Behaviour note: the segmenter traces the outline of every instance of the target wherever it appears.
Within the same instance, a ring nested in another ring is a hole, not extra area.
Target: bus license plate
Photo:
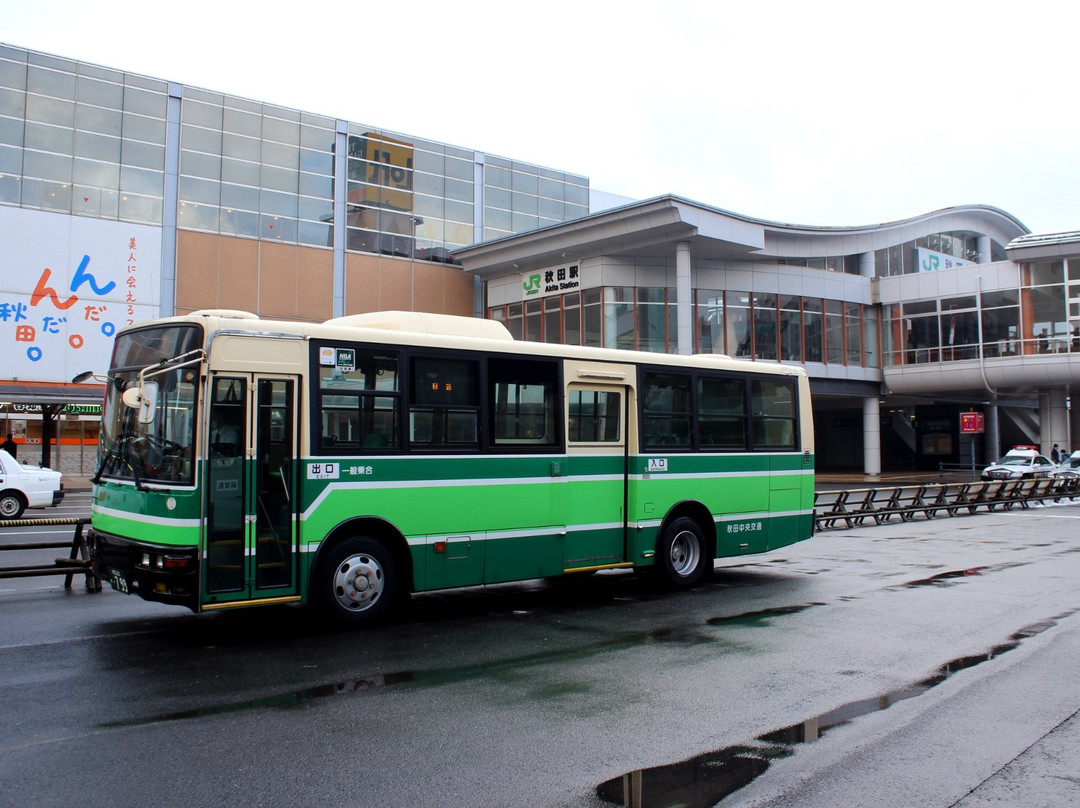
[[[113,590],[126,594],[130,594],[126,578],[120,571],[110,567],[108,570],[108,580]]]

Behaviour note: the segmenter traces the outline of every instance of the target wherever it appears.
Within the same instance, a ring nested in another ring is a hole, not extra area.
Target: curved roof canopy
[[[952,207],[900,221],[863,226],[820,227],[780,223],[743,216],[669,194],[596,213],[575,220],[466,247],[455,252],[455,257],[467,271],[482,275],[505,271],[511,266],[521,272],[600,255],[648,257],[670,257],[673,242],[689,241],[694,258],[721,260],[752,260],[773,257],[824,257],[870,252],[934,233],[964,231],[987,235],[1003,245],[1029,232],[1017,218],[996,208],[978,205]]]

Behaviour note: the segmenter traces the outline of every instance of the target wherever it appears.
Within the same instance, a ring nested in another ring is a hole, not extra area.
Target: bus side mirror
[[[155,417],[158,392],[158,382],[149,381],[137,386],[126,389],[122,396],[123,403],[127,406],[138,410],[137,420],[141,424],[147,424],[152,423]]]

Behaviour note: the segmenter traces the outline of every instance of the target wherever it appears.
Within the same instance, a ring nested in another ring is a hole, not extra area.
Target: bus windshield
[[[123,391],[138,384],[139,372],[149,366],[183,353],[198,344],[202,330],[189,325],[177,327],[161,327],[122,334],[118,337],[103,409],[99,447],[99,465],[95,482],[103,477],[133,480],[138,486],[145,482],[185,485],[194,485],[194,449],[198,371],[191,364],[154,374],[158,389],[156,405],[150,423],[139,423],[137,410],[125,405],[122,400]]]

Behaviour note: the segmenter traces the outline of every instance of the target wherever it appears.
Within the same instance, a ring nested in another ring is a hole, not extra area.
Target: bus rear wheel
[[[354,626],[370,625],[384,620],[400,599],[401,586],[394,557],[384,545],[369,537],[353,537],[343,541],[332,549],[322,565],[317,587],[318,598],[324,611],[333,621],[343,625]]]
[[[685,516],[674,519],[664,530],[657,545],[656,558],[656,570],[662,582],[671,586],[683,588],[692,586],[699,581],[704,572],[707,561],[706,544],[701,528],[694,519]]]

